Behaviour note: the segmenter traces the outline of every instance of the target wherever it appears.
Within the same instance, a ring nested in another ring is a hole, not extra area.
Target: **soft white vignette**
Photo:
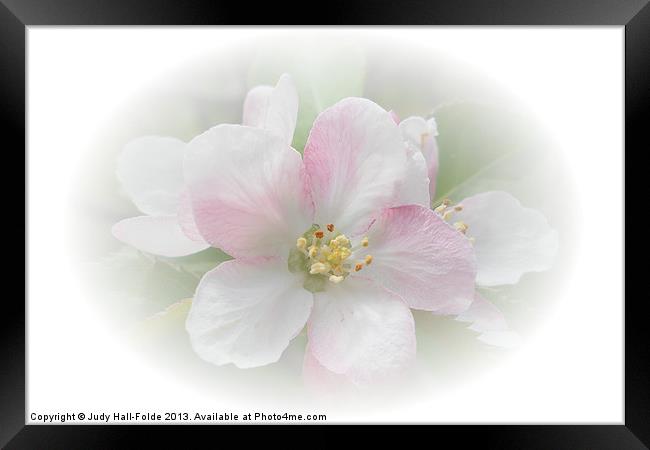
[[[561,145],[575,183],[576,213],[578,236],[561,236],[561,246],[574,246],[575,265],[559,299],[537,334],[515,356],[493,370],[434,397],[423,394],[417,403],[394,405],[390,409],[351,413],[332,412],[323,407],[311,412],[285,406],[262,407],[253,400],[224,395],[218,403],[174,377],[153,368],[116,340],[82,289],[64,237],[70,194],[82,155],[119,106],[168,71],[213,49],[226,48],[238,39],[286,33],[278,28],[72,28],[28,27],[28,333],[27,422],[31,413],[134,411],[252,412],[328,413],[328,422],[543,423],[623,423],[623,27],[542,28],[528,27],[496,28],[469,27],[346,29],[346,33],[403,39],[447,51],[509,87],[540,119]]]

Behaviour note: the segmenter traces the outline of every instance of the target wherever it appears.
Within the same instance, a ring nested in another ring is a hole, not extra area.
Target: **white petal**
[[[492,346],[510,349],[518,347],[521,343],[521,336],[517,333],[513,331],[501,331],[497,332],[485,332],[478,336],[478,339],[483,342]]]
[[[250,90],[244,102],[243,125],[262,128],[282,138],[287,144],[291,145],[296,125],[299,99],[296,88],[289,74],[283,74],[274,88],[267,86],[258,86]]]
[[[438,134],[437,125],[434,118],[427,120],[421,117],[413,116],[405,119],[398,124],[405,141],[410,148],[418,150],[422,153],[426,162],[427,174],[430,180],[429,189],[430,197],[434,199],[437,175],[439,163],[438,160],[438,150],[437,143],[435,138]]]
[[[299,154],[277,137],[261,129],[236,125],[219,125],[198,136],[188,144],[185,165],[186,180],[190,194],[194,219],[201,236],[208,242],[235,257],[246,257],[284,255],[295,246],[296,239],[310,227],[312,215],[311,203],[301,175],[302,162]]]
[[[185,143],[177,139],[168,137],[146,136],[134,140],[126,144],[118,159],[117,170],[117,176],[124,189],[141,212],[151,215],[165,215],[176,214],[180,194],[183,188],[183,162]]]
[[[351,393],[356,386],[344,375],[335,373],[325,368],[312,353],[308,345],[305,347],[302,371],[303,381],[308,390],[315,393],[326,395],[344,393]]]
[[[498,191],[490,191],[461,200],[462,211],[454,213],[453,221],[462,221],[468,225],[467,237],[473,237],[477,260],[477,284],[484,286],[492,286],[517,283],[524,273],[548,270],[553,264],[558,248],[558,236],[556,231],[550,227],[547,220],[539,211],[523,207],[516,198],[506,192]]]
[[[270,101],[274,88],[273,86],[263,85],[256,86],[249,90],[244,101],[243,109],[242,124],[247,126],[263,128]]]
[[[395,203],[397,206],[404,205],[420,205],[426,207],[430,207],[430,195],[429,178],[425,159],[422,153],[414,149],[410,146],[406,146],[407,162],[406,174],[403,180],[400,180],[397,190],[397,199]]]
[[[314,307],[308,326],[309,348],[313,355],[324,367],[333,372],[346,375],[354,384],[365,384],[396,375],[406,368],[413,360],[416,348],[413,318],[407,305],[396,295],[365,279],[351,277],[338,285],[328,286],[327,292],[315,293],[314,298]]]
[[[190,239],[183,231],[176,215],[167,216],[140,216],[122,220],[113,226],[112,231],[115,237],[125,243],[145,252],[168,257],[181,257],[201,251],[209,247],[207,243]]]
[[[468,309],[457,317],[455,320],[472,323],[468,328],[479,333],[478,339],[490,345],[507,348],[512,348],[517,346],[520,342],[520,338],[518,334],[510,329],[502,312],[495,306],[477,292],[476,292],[472,303]]]
[[[205,275],[198,286],[186,324],[193,348],[201,358],[218,365],[232,363],[241,368],[261,366],[277,361],[292,339],[302,330],[309,316],[313,302],[313,295],[302,288],[302,279],[289,272],[285,261],[278,258],[265,259],[261,258],[247,261],[233,260],[223,263]]]

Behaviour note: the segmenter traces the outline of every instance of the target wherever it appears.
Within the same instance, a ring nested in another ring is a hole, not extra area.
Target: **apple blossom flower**
[[[428,176],[405,150],[401,133],[388,112],[369,100],[349,97],[322,112],[314,122],[303,156],[288,145],[287,134],[283,138],[264,129],[238,125],[219,125],[198,136],[187,145],[184,170],[197,229],[206,241],[235,257],[205,274],[198,286],[186,324],[192,346],[202,359],[218,365],[232,363],[239,367],[261,366],[277,361],[288,344],[307,324],[309,355],[328,370],[360,384],[400,371],[413,360],[416,345],[413,318],[409,308],[458,314],[467,309],[474,296],[475,258],[471,241],[429,208]]]
[[[552,265],[558,249],[558,233],[550,227],[545,217],[539,212],[533,209],[523,207],[517,199],[507,192],[499,191],[491,191],[465,198],[449,209],[449,202],[438,207],[438,212],[446,218],[454,217],[455,227],[472,239],[476,249],[478,265],[477,284],[481,286],[494,286],[510,284],[516,284],[524,273],[548,270]],[[435,118],[426,119],[416,116],[412,116],[400,121],[396,114],[391,111],[393,119],[398,124],[407,147],[423,154],[426,161],[427,171],[430,183],[430,196],[434,199],[436,179],[439,165],[437,144],[435,137],[439,135]]]
[[[446,198],[436,209],[437,213],[473,241],[477,259],[477,275],[476,282],[477,286],[490,287],[518,283],[524,273],[548,270],[552,265],[558,250],[558,236],[556,231],[550,227],[545,217],[539,211],[523,207],[517,199],[507,192],[499,191],[489,191],[466,198],[453,205]],[[398,123],[407,147],[424,155],[430,182],[430,195],[433,200],[438,169],[437,125],[434,118],[409,117],[401,121],[394,113],[392,118]],[[497,308],[477,293],[474,303],[463,315],[458,316],[457,320],[474,322],[470,329],[483,333],[478,339],[493,345],[511,347],[518,341],[514,332],[508,331],[505,318]]]
[[[201,251],[210,246],[196,229],[183,178],[183,161],[186,145],[183,141],[171,137],[145,136],[127,143],[118,159],[117,175],[125,192],[144,215],[125,219],[114,225],[112,231],[116,238],[142,251],[166,257],[181,257]],[[243,110],[243,124],[266,130],[283,138],[290,144],[292,139],[296,123],[298,104],[297,92],[290,77],[285,74],[279,80],[276,86],[258,86],[248,91]]]
[[[558,249],[558,236],[556,231],[550,227],[544,215],[533,209],[523,207],[518,200],[508,193],[501,191],[490,191],[468,197],[454,206],[447,198],[433,210],[449,222],[461,233],[465,235],[473,242],[477,259],[477,286],[490,287],[518,283],[523,273],[547,270],[552,266]],[[458,321],[473,322],[469,329],[481,333],[478,339],[491,345],[503,347],[515,347],[519,341],[518,335],[509,329],[505,318],[499,309],[484,298],[477,292],[474,300],[467,311],[457,317]]]

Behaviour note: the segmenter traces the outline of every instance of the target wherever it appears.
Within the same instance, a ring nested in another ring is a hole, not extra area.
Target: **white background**
[[[464,423],[472,422],[623,423],[623,309],[622,286],[623,226],[623,28],[516,28],[433,28],[357,30],[353,32],[415,40],[449,52],[505,84],[538,115],[564,149],[580,202],[577,218],[580,235],[563,237],[576,245],[576,267],[564,293],[535,339],[506,364],[447,394],[363,416],[328,413],[328,421],[362,421]],[[118,346],[81,291],[75,269],[67,259],[64,237],[66,208],[81,156],[117,107],[167,71],[245,35],[278,33],[278,29],[252,29],[78,28],[61,29],[32,27],[28,31],[28,139],[29,198],[28,375],[28,413],[124,410],[236,410],[242,406],[232,402],[218,405],[187,385],[146,365],[135,355]]]

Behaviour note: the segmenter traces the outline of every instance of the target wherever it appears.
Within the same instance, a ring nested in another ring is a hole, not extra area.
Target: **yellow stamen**
[[[297,239],[296,243],[296,247],[301,250],[305,250],[307,242],[307,240],[303,237],[301,237]]]
[[[456,205],[454,208],[455,211],[461,211],[463,210],[463,206],[459,204],[460,205]]]
[[[442,219],[446,221],[447,220],[450,218],[453,213],[453,210],[447,210],[449,211],[445,211],[442,216]]]
[[[459,231],[464,234],[465,234],[468,229],[468,227],[464,222],[460,221],[454,223],[454,227]]]
[[[363,264],[361,263],[357,263],[355,266],[354,270],[357,272],[361,270],[362,270],[363,266]]]
[[[444,212],[447,206],[448,205],[442,204],[440,205],[434,209],[434,212],[439,213],[440,213]]]
[[[364,247],[368,247],[369,243],[369,241],[367,237],[364,237],[361,242],[361,245]]]

